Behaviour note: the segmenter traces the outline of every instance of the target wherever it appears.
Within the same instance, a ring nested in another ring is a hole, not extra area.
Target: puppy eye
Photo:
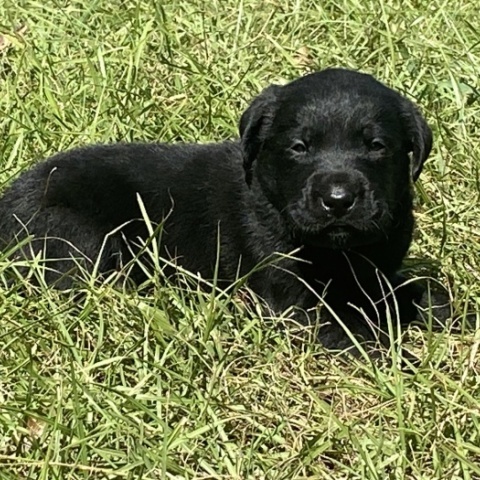
[[[386,147],[382,140],[377,138],[373,138],[369,143],[369,149],[373,151],[380,151],[385,149]]]
[[[293,143],[293,145],[289,148],[293,151],[298,154],[302,154],[307,152],[307,147],[306,145],[303,141],[299,140],[298,140]]]

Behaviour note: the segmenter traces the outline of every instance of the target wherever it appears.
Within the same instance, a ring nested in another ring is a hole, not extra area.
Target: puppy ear
[[[275,114],[277,97],[281,87],[278,85],[271,85],[264,90],[260,95],[255,98],[247,109],[242,115],[239,126],[243,156],[243,164],[245,172],[247,184],[251,185],[252,175],[252,165],[260,151],[268,130],[271,125]]]
[[[406,99],[403,108],[403,115],[405,122],[407,135],[409,135],[410,145],[410,150],[412,153],[412,160],[411,169],[413,182],[417,180],[430,153],[433,139],[432,132],[428,124],[415,105]]]

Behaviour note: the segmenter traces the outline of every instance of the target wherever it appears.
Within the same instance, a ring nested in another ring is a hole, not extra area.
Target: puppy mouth
[[[381,239],[383,233],[373,218],[362,222],[361,226],[356,225],[355,223],[342,220],[331,219],[325,222],[321,222],[317,220],[308,218],[310,216],[297,212],[290,212],[290,220],[292,227],[292,232],[294,239],[305,245],[334,249],[348,249],[360,246],[371,244]]]
[[[342,224],[340,225],[333,225],[325,227],[305,228],[305,226],[299,230],[299,236],[304,244],[313,246],[337,249],[346,249],[364,244],[364,241],[360,241],[360,237],[364,236],[363,232],[351,226]]]
[[[353,238],[358,235],[358,231],[351,227],[346,225],[332,225],[332,226],[325,228],[322,233],[328,239],[330,244],[336,246],[340,248],[348,247],[352,239]]]

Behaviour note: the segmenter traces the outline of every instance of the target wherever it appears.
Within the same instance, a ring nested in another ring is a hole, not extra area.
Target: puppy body
[[[396,274],[410,245],[413,227],[411,176],[416,180],[431,149],[431,131],[412,103],[367,75],[335,68],[304,77],[283,87],[271,86],[255,99],[240,120],[241,141],[202,145],[126,144],[87,147],[58,154],[20,176],[0,199],[0,238],[5,246],[25,234],[34,234],[33,251],[42,249],[47,258],[55,259],[47,280],[67,286],[69,277],[60,277],[74,266],[69,257],[82,255],[95,262],[106,236],[99,272],[113,271],[130,258],[133,244],[149,236],[138,202],[139,196],[152,223],[162,223],[161,254],[206,278],[212,278],[217,264],[219,281],[229,282],[249,271],[276,252],[287,253],[297,249],[300,262],[285,259],[275,267],[263,268],[251,277],[250,286],[278,312],[292,305],[305,309],[313,308],[321,294],[354,332],[367,336],[364,315],[377,323],[385,321],[385,305],[375,305],[384,296],[378,271],[396,287],[402,281]],[[402,321],[409,322],[415,317],[413,304],[420,292],[406,286],[396,292]],[[334,322],[321,332],[321,341],[330,347],[343,347],[348,343],[342,329]],[[140,271],[132,272],[133,280],[141,281]]]

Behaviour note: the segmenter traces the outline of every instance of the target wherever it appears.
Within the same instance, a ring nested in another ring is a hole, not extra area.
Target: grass
[[[34,163],[58,151],[78,145],[122,140],[213,141],[236,136],[240,112],[263,87],[329,66],[346,66],[372,73],[419,103],[435,133],[435,148],[417,187],[417,234],[407,266],[424,262],[441,282],[449,286],[460,320],[438,332],[411,328],[409,339],[423,361],[412,374],[362,361],[347,362],[328,353],[312,341],[297,341],[295,328],[279,330],[238,297],[205,294],[187,274],[184,284],[171,285],[159,276],[138,293],[91,283],[72,295],[62,295],[41,285],[35,288],[22,278],[7,283],[19,266],[0,256],[0,479],[421,479],[480,480],[480,368],[478,364],[479,333],[464,326],[467,311],[479,317],[480,275],[480,135],[478,5],[471,0],[443,1],[302,0],[122,1],[4,0],[0,5],[0,188]]]

